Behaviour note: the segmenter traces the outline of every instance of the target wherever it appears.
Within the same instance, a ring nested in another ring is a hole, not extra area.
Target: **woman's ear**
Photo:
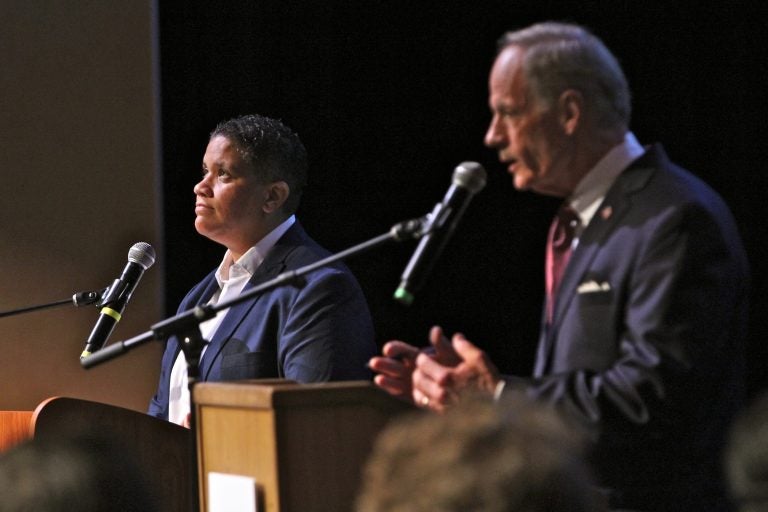
[[[266,188],[266,199],[262,207],[265,213],[273,213],[279,210],[283,205],[289,196],[290,194],[290,189],[287,183],[283,181],[278,181],[269,184]]]

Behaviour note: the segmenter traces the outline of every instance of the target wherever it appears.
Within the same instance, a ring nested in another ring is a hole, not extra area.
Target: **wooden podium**
[[[399,413],[414,408],[391,397],[368,382],[346,382],[315,384],[298,384],[287,381],[244,381],[236,383],[199,383],[194,390],[194,400],[197,418],[197,445],[201,510],[208,511],[208,474],[212,472],[253,477],[258,488],[259,512],[338,512],[351,511],[360,482],[361,470],[376,436],[389,420]]]
[[[42,401],[34,411],[0,411],[0,451],[7,449],[18,443],[30,438],[43,439],[55,442],[59,439],[65,440],[69,435],[95,433],[107,435],[119,441],[125,449],[150,476],[151,480],[160,484],[161,510],[187,512],[191,511],[195,474],[192,468],[193,440],[189,430],[135,411],[100,403],[70,398],[56,397]]]

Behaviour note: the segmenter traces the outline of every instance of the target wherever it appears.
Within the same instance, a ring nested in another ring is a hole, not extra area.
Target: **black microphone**
[[[80,357],[82,359],[101,349],[105,344],[115,326],[120,320],[123,312],[145,270],[154,264],[155,258],[155,252],[152,246],[143,242],[138,242],[131,247],[128,254],[128,262],[120,277],[113,282],[111,286],[107,288],[98,304],[101,308],[99,318],[88,339],[85,348]]]
[[[429,225],[425,231],[426,235],[421,240],[401,277],[401,282],[394,295],[396,300],[408,306],[413,302],[415,294],[421,287],[426,277],[445,246],[473,195],[481,190],[486,185],[486,171],[478,162],[464,162],[455,168],[452,179],[452,184],[441,203],[437,204],[429,217]]]

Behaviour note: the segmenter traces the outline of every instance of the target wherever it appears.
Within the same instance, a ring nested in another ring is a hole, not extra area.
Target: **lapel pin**
[[[600,215],[601,216],[603,220],[608,220],[611,216],[613,212],[613,210],[611,206],[606,206],[601,210]]]

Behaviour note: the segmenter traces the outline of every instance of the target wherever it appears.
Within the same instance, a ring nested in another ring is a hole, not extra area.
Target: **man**
[[[579,26],[545,22],[504,36],[489,78],[489,101],[493,117],[484,140],[508,166],[516,188],[564,198],[562,217],[570,210],[570,220],[553,224],[548,251],[548,290],[533,378],[502,377],[486,355],[460,333],[447,340],[438,327],[430,332],[431,349],[423,351],[400,341],[389,342],[372,362],[377,384],[392,394],[411,397],[418,405],[442,411],[471,389],[497,395],[515,387],[538,399],[556,405],[580,419],[592,432],[591,460],[613,508],[644,510],[727,510],[719,459],[727,426],[740,402],[743,384],[742,358],[749,269],[732,216],[719,196],[693,175],[671,163],[660,146],[641,147],[629,130],[630,94],[620,65],[602,42]]]
[[[306,150],[297,135],[279,121],[252,114],[222,123],[212,133],[202,162],[202,177],[195,187],[195,227],[199,233],[224,246],[227,250],[220,265],[189,292],[180,305],[179,311],[185,311],[201,304],[214,304],[231,299],[281,274],[319,261],[330,254],[308,237],[294,216],[308,175]],[[200,381],[216,381],[261,378],[286,378],[304,383],[371,378],[365,363],[376,351],[370,314],[358,283],[343,264],[317,269],[307,275],[301,285],[279,287],[236,305],[201,324],[200,331],[206,343],[200,362]],[[186,359],[177,339],[171,336],[164,352],[158,391],[150,403],[149,414],[180,424],[187,424],[190,411]]]

